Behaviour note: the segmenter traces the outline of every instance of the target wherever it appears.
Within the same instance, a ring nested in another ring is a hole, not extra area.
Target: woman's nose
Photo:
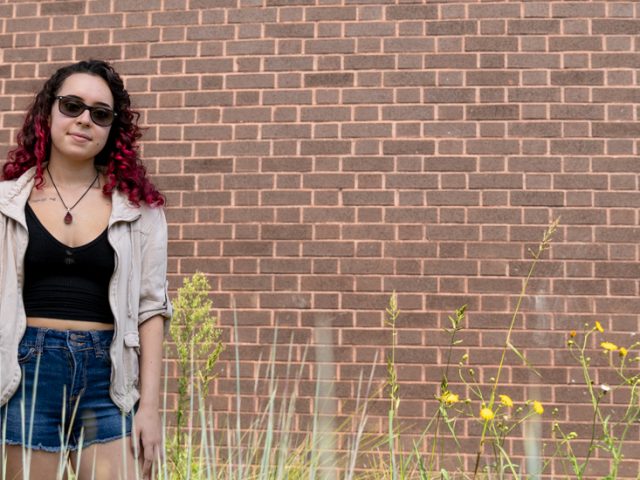
[[[86,109],[77,117],[76,121],[77,123],[81,123],[87,125],[89,125],[91,121],[90,114],[90,110]]]

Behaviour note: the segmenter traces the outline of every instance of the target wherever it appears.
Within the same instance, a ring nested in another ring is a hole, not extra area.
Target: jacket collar
[[[141,216],[140,209],[142,207],[137,207],[130,202],[126,194],[117,189],[112,192],[112,209],[109,221],[110,226],[115,223],[120,221],[129,222],[133,222]]]
[[[5,194],[0,194],[0,212],[6,216],[14,219],[26,228],[26,223],[24,210],[32,189],[34,187],[35,179],[36,167],[34,166],[21,175],[17,180],[7,182],[13,185],[7,185],[8,189]],[[109,221],[109,226],[120,221],[128,222],[132,222],[141,216],[140,207],[137,207],[129,201],[127,195],[117,189],[112,192],[112,209]]]
[[[36,167],[32,167],[24,173],[16,180],[4,182],[7,188],[0,197],[0,212],[6,216],[15,220],[26,228],[25,214],[24,209],[29,197],[31,191],[35,182],[34,179],[36,171]]]

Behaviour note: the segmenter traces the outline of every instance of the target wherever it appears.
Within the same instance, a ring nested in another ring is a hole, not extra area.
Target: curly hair
[[[23,125],[17,136],[17,147],[9,152],[7,161],[2,170],[4,180],[17,178],[30,168],[36,166],[35,186],[40,189],[44,182],[43,173],[44,163],[48,160],[51,148],[51,141],[48,121],[55,98],[63,83],[70,76],[79,72],[98,76],[105,80],[114,98],[114,110],[117,114],[113,123],[105,146],[95,158],[95,165],[104,167],[107,180],[102,192],[109,197],[115,188],[126,194],[132,203],[139,207],[141,200],[151,206],[159,206],[164,204],[164,197],[149,180],[145,168],[140,159],[136,142],[142,136],[137,123],[140,114],[131,108],[130,98],[119,75],[108,62],[98,60],[87,60],[60,68],[47,80],[29,108]]]

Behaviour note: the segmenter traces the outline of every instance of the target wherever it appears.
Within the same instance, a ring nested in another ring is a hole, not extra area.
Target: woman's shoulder
[[[5,202],[20,192],[27,182],[26,180],[24,173],[22,176],[14,179],[6,180],[0,180],[0,202]]]
[[[3,193],[11,191],[19,180],[19,176],[18,178],[12,179],[10,180],[0,179],[0,192]]]
[[[156,225],[160,226],[162,224],[166,222],[163,206],[153,206],[148,204],[144,202],[141,202],[138,208],[139,208],[141,218],[140,219],[143,223],[151,225],[151,226]]]
[[[116,217],[131,221],[134,221],[140,231],[144,233],[149,233],[159,230],[166,229],[166,219],[163,207],[150,205],[143,201],[138,203],[137,205],[128,200],[122,192],[116,191],[112,193],[113,201],[113,208],[117,210]]]

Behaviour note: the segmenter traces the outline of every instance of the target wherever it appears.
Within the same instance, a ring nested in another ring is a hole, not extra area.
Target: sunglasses
[[[71,96],[56,96],[55,98],[59,101],[58,106],[60,113],[66,116],[74,118],[79,117],[85,110],[89,111],[91,120],[97,125],[103,127],[111,126],[117,114],[112,109],[100,106],[88,106],[80,100]]]

